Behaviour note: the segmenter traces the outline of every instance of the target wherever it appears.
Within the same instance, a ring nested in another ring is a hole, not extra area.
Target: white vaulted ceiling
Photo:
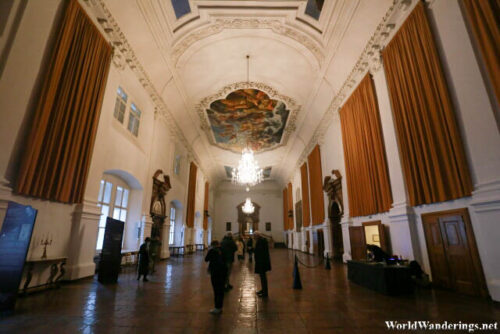
[[[336,96],[341,90],[374,33],[386,14],[397,1],[389,0],[325,0],[319,21],[304,14],[307,1],[267,0],[254,1],[202,0],[190,0],[191,12],[177,20],[170,0],[84,0],[116,46],[115,62],[134,67],[142,83],[156,94],[159,103],[165,106],[164,110],[196,157],[211,178],[225,179],[224,166],[235,166],[240,155],[215,144],[205,109],[212,101],[225,98],[232,90],[243,88],[257,88],[275,99],[285,103],[290,112],[280,145],[256,155],[261,167],[272,166],[272,178],[282,182],[287,181],[315,134]],[[246,55],[250,55],[248,75]]]

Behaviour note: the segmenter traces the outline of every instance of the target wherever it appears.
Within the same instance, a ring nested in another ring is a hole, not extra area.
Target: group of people
[[[239,260],[244,260],[245,246],[241,237],[235,242],[230,232],[228,233],[221,241],[213,240],[204,261],[209,262],[208,270],[211,277],[211,281],[214,293],[214,301],[215,307],[210,312],[214,314],[218,314],[222,312],[224,292],[228,291],[234,287],[229,283],[235,253],[237,252]],[[254,231],[255,246],[251,237],[246,241],[246,251],[249,255],[249,262],[252,262],[252,253],[255,258],[255,273],[259,274],[261,282],[261,290],[257,292],[258,296],[263,298],[268,297],[268,289],[266,272],[271,270],[271,265],[267,240],[258,233],[260,232]]]

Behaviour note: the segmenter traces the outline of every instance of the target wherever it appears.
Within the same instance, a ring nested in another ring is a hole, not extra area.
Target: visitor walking
[[[271,265],[268,244],[267,240],[258,232],[260,231],[255,231],[254,233],[256,240],[254,252],[255,256],[255,273],[259,274],[261,282],[261,290],[256,293],[260,297],[268,297],[268,288],[266,272],[271,270]]]
[[[148,281],[147,277],[149,270],[149,255],[151,238],[147,237],[144,242],[140,247],[138,255],[139,256],[138,265],[138,276],[137,280],[140,280],[141,276],[143,276],[143,281],[146,282]]]
[[[246,243],[246,247],[249,259],[249,262],[252,262],[253,249],[253,245],[254,245],[252,237],[249,237]]]
[[[220,314],[222,311],[224,294],[224,290],[226,278],[226,266],[220,245],[216,239],[211,242],[211,246],[205,258],[205,261],[210,263],[208,269],[211,277],[211,281],[214,294],[214,309],[210,310],[210,313],[215,314]]]
[[[234,287],[230,284],[230,277],[234,260],[234,254],[237,249],[237,247],[232,237],[232,234],[229,232],[223,239],[221,243],[222,254],[223,254],[227,269],[226,278],[225,290],[228,291]]]
[[[239,261],[244,260],[244,246],[245,248],[243,241],[241,237],[236,241],[237,251],[237,256]]]

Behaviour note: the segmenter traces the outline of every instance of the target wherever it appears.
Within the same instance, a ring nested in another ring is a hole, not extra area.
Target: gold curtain
[[[205,182],[204,204],[203,221],[203,229],[206,230],[207,230],[208,226],[208,218],[207,214],[208,212],[209,194],[209,183],[207,182]]]
[[[288,183],[287,196],[288,194],[288,212],[292,211],[293,212],[294,211],[293,200],[293,195],[292,184],[290,183]],[[289,230],[293,230],[294,226],[294,217],[292,216],[293,217],[288,217],[288,228]]]
[[[187,227],[194,227],[195,209],[195,199],[196,185],[197,171],[197,167],[192,161],[190,165],[188,188],[187,210],[186,223]]]
[[[381,125],[377,101],[373,81],[368,73],[349,98],[340,111],[342,134],[346,171],[346,176],[349,204],[349,212],[351,217],[364,216],[388,211],[392,203],[392,195],[391,191]]]
[[[308,179],[307,174],[308,176],[308,171],[307,164],[305,163],[301,166],[301,170],[302,200],[302,216],[303,226],[305,227],[309,226],[310,220],[309,196],[309,186]]]
[[[392,106],[406,184],[411,206],[445,201],[471,195],[472,184],[460,134],[456,122],[453,108],[437,51],[423,5],[420,1],[417,6],[389,44],[383,51],[383,60]]]
[[[462,0],[463,6],[472,31],[479,47],[487,69],[489,73],[489,77],[494,89],[497,101],[500,103],[500,19],[500,0]]]
[[[15,189],[17,193],[30,196],[67,203],[78,203],[82,202],[98,124],[104,91],[109,70],[112,49],[76,0],[72,0],[67,7],[48,70],[43,82],[43,88],[35,112],[32,126],[23,155]]]
[[[320,148],[317,144],[308,157],[309,177],[309,183],[311,195],[311,209],[312,225],[317,225],[323,223],[325,218],[324,205],[323,191],[322,186],[322,178],[321,161]]]
[[[283,227],[285,231],[288,230],[288,201],[287,188],[284,188],[283,191]]]

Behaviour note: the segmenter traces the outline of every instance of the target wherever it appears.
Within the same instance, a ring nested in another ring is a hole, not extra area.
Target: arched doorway
[[[239,232],[242,236],[253,234],[253,231],[259,230],[259,227],[260,205],[252,201],[255,208],[254,212],[251,214],[247,214],[242,211],[242,207],[244,204],[244,202],[240,203],[237,207],[238,216]]]

